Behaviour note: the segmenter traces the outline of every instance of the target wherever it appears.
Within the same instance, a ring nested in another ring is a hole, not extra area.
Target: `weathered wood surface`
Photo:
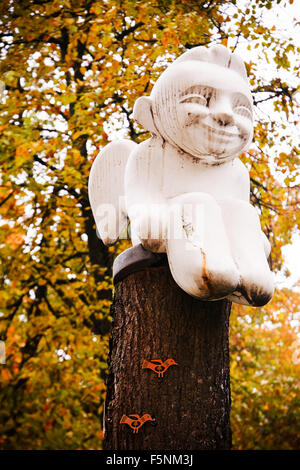
[[[231,445],[230,416],[230,385],[228,332],[231,303],[227,300],[204,302],[190,296],[178,287],[172,277],[168,265],[153,267],[131,274],[116,285],[112,312],[114,319],[112,334],[105,415],[105,448],[112,450],[178,450],[229,449]],[[161,379],[153,370],[141,368],[144,360],[160,359],[164,361],[172,357],[178,364],[170,366]],[[141,415],[148,413],[156,422],[146,421],[136,434],[127,424],[119,424],[123,415],[137,414]]]

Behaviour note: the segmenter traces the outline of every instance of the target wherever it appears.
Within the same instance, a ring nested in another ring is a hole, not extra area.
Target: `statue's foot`
[[[221,299],[231,294],[236,290],[239,283],[239,274],[231,258],[225,256],[217,261],[205,253],[202,248],[196,247],[188,242],[180,240],[172,240],[168,242],[167,252],[170,269],[176,283],[186,292],[190,295],[204,301]]]
[[[271,299],[273,295],[274,291],[274,281],[272,272],[268,269],[265,269],[265,272],[256,273],[252,277],[249,272],[248,275],[242,275],[241,280],[235,292],[234,292],[227,298],[234,302],[245,305],[249,305],[253,306],[258,307],[262,306],[268,303]]]
[[[171,219],[169,238],[166,242],[166,248],[170,269],[177,284],[187,293],[202,300],[215,300],[223,298],[235,291],[240,279],[238,271],[233,260],[220,208],[212,196],[204,193],[187,193],[170,200],[170,208],[178,208],[172,211],[173,219]]]
[[[274,291],[274,278],[267,261],[265,247],[265,241],[261,231],[260,222],[256,209],[247,202],[230,199],[219,201],[222,211],[223,217],[226,222],[226,229],[230,243],[231,252],[240,276],[240,281],[236,291],[228,298],[235,302],[253,306],[264,306],[271,298]]]

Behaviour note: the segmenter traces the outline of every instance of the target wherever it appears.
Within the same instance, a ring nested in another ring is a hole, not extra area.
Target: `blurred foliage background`
[[[0,78],[3,84],[0,119],[0,255],[1,261],[0,338],[6,345],[6,363],[0,365],[0,449],[102,449],[102,420],[111,318],[109,312],[112,296],[111,267],[116,255],[130,245],[124,240],[114,247],[106,248],[97,237],[87,194],[88,178],[92,162],[102,147],[115,135],[141,141],[150,136],[132,120],[132,108],[137,97],[150,93],[153,84],[168,62],[191,47],[221,43],[241,54],[246,61],[255,107],[255,136],[250,151],[240,156],[249,169],[251,178],[251,199],[260,214],[262,226],[272,245],[271,266],[276,273],[283,266],[282,248],[291,242],[292,236],[299,228],[299,188],[296,183],[299,172],[298,92],[299,88],[299,48],[271,15],[284,10],[293,1],[249,0],[179,0],[130,1],[126,0],[21,0],[8,0],[0,4]],[[234,449],[296,449],[299,445],[300,430],[299,385],[299,293],[294,289],[277,289],[272,301],[262,309],[234,306],[231,321],[232,429]]]

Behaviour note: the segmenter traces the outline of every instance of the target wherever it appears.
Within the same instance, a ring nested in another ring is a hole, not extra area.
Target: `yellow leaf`
[[[226,48],[228,44],[228,39],[229,38],[226,37],[222,38],[221,42],[223,46],[224,45]]]

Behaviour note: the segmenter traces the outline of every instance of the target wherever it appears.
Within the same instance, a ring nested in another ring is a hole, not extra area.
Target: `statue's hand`
[[[168,237],[169,226],[168,205],[161,203],[163,204],[155,204],[140,206],[135,209],[134,208],[130,210],[131,229],[131,237],[134,244],[141,242],[145,249],[154,252],[166,252],[166,241]]]

